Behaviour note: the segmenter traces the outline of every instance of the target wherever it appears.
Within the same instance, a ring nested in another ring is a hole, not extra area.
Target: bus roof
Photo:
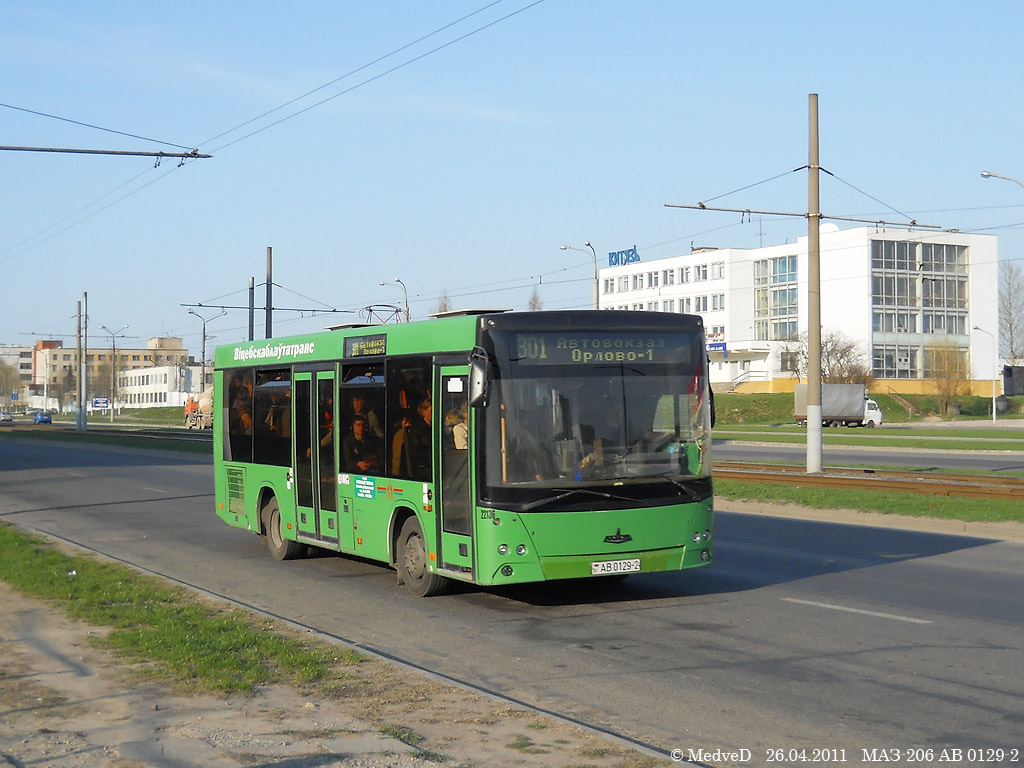
[[[510,312],[502,310],[463,310],[426,320],[407,323],[338,326],[334,329],[299,335],[221,345],[215,349],[214,368],[224,369],[253,366],[283,366],[328,360],[379,357],[385,355],[470,352],[476,344],[477,328],[483,323],[499,327],[536,329],[547,328],[553,330],[591,327],[618,330],[668,328],[693,331],[704,330],[700,316],[657,312],[574,310],[527,312]]]

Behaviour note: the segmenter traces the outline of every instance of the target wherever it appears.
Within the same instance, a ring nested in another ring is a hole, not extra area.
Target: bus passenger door
[[[439,497],[440,521],[438,558],[442,571],[456,571],[468,578],[473,576],[473,510],[471,488],[471,438],[468,426],[468,370],[466,366],[441,368],[437,400],[438,405],[435,420],[440,430],[440,458],[436,486]]]
[[[339,517],[337,482],[337,440],[335,424],[335,376],[333,370],[295,372],[293,379],[295,462],[296,509],[300,538],[315,541],[326,547],[338,550],[344,542],[344,531],[351,539],[351,525],[343,526]]]

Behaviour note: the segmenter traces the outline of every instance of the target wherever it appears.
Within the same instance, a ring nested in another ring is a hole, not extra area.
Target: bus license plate
[[[641,562],[639,558],[620,560],[608,561],[596,561],[592,562],[592,575],[601,575],[625,573],[637,572],[641,572]]]

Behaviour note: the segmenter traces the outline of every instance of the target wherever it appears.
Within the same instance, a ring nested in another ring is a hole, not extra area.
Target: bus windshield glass
[[[485,495],[492,501],[521,505],[568,492],[634,501],[707,489],[702,495],[710,494],[710,428],[703,333],[678,330],[626,331],[527,331],[495,328],[490,333],[492,356],[492,382],[483,425]]]

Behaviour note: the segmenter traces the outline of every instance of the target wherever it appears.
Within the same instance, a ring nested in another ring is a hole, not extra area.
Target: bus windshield
[[[485,497],[520,505],[569,491],[588,489],[608,498],[632,501],[679,494],[687,486],[710,490],[710,475],[710,428],[703,334],[678,331],[521,332],[497,329],[490,332],[493,345],[491,390],[483,425]]]

